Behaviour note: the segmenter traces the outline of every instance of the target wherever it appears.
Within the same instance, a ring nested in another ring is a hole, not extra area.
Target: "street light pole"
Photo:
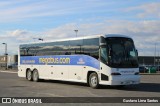
[[[159,52],[158,50],[158,72],[160,69],[159,70],[160,65],[159,67],[160,58],[159,55],[160,57]]]
[[[154,59],[154,67],[156,64],[155,62],[156,58],[156,42],[155,44],[155,48]]]
[[[76,38],[77,36],[78,30],[74,30],[76,34]]]
[[[6,63],[6,71],[8,68],[8,63],[7,65],[8,61],[8,57],[7,54],[8,56],[7,51],[7,43],[1,43],[5,45],[5,53],[6,61],[5,59]]]
[[[39,38],[37,39],[43,41],[45,39]]]

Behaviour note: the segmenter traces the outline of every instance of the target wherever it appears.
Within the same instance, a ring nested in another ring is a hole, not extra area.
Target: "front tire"
[[[99,83],[98,76],[96,73],[91,73],[89,77],[89,86],[93,88],[94,88],[94,89],[99,87]]]
[[[32,72],[33,71],[29,70],[27,72],[26,78],[28,81],[32,81],[33,80],[32,76]]]
[[[38,82],[39,80],[39,74],[37,70],[34,70],[33,73],[33,80],[34,82]]]

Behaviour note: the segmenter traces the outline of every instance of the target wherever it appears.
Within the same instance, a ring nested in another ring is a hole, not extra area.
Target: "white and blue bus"
[[[19,45],[19,51],[18,74],[19,77],[24,77],[30,81],[38,81],[41,79],[57,80],[70,81],[77,82],[88,83],[89,86],[93,88],[97,88],[101,85],[116,85],[121,86],[133,84],[140,84],[140,78],[138,64],[138,54],[133,42],[132,38],[123,35],[113,34],[109,34],[107,35],[98,35],[85,37],[81,37],[51,41],[45,42],[47,41],[33,43],[23,44]]]

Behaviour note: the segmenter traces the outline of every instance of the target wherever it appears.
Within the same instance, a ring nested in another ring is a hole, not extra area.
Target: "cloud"
[[[37,38],[41,37],[45,40],[57,39],[66,38],[71,38],[76,36],[75,29],[78,29],[78,36],[84,36],[96,34],[104,34],[115,33],[124,34],[132,37],[135,41],[136,46],[140,51],[140,55],[151,55],[154,47],[155,42],[159,42],[160,38],[160,20],[159,22],[160,14],[160,3],[148,3],[144,4],[144,2],[139,2],[143,5],[132,7],[128,7],[133,3],[129,1],[127,2],[116,1],[82,0],[81,1],[75,0],[66,1],[48,0],[20,0],[22,1],[17,0],[11,1],[13,0],[6,0],[4,1],[0,1],[0,17],[1,29],[0,34],[1,42],[6,42],[10,43],[13,51],[14,45],[18,45],[18,43],[22,43],[33,42],[33,38]],[[135,14],[143,20],[134,19]],[[157,20],[145,20],[146,17],[152,18]],[[127,20],[121,20],[122,18],[127,19],[133,19],[133,21]],[[124,8],[127,8],[124,13]],[[5,30],[8,29],[8,31]]]
[[[116,20],[108,20],[103,22],[97,23],[90,23],[77,25],[76,23],[72,23],[57,27],[57,28],[50,29],[44,32],[46,36],[45,39],[49,40],[50,39],[70,38],[75,37],[76,33],[75,35],[74,29],[78,29],[78,36],[83,36],[97,34],[107,34],[111,33],[128,35],[134,39],[136,47],[140,50],[140,55],[153,55],[152,51],[154,51],[154,45],[155,43],[160,41],[160,31],[159,29],[160,25],[160,21],[136,21]],[[159,49],[160,51],[160,48],[158,48]]]
[[[35,32],[26,30],[16,29],[14,30],[7,31],[0,35],[1,41],[2,42],[3,42],[7,43],[8,47],[8,53],[9,55],[16,54],[17,54],[17,52],[18,48],[21,43],[28,43],[36,41],[38,41],[39,35]],[[0,50],[0,54],[2,55],[4,54],[4,50],[3,50],[4,49],[3,45],[0,45],[0,48],[2,48],[1,52]],[[33,39],[33,38],[37,38],[37,39]]]
[[[6,34],[5,38],[11,38],[11,39],[21,43],[29,42],[33,41],[33,38],[35,38],[39,35],[36,35],[36,33],[31,31],[26,30],[16,29],[17,30],[7,31],[6,30]]]
[[[96,13],[107,12],[107,11],[110,12],[116,9],[111,8],[111,4],[112,5],[116,3],[111,1],[110,2],[95,0],[73,0],[65,1],[47,0],[38,0],[40,1],[34,0],[24,0],[20,1],[18,0],[10,1],[12,0],[4,2],[0,1],[0,22],[17,22],[27,20],[29,19],[34,20],[36,19],[48,18],[52,17],[54,20],[56,16],[57,17],[63,16],[64,17],[69,15],[76,16],[82,15],[83,16],[91,15],[95,15]],[[106,9],[104,8],[109,7]]]
[[[74,33],[73,35],[74,28],[75,30],[75,25],[77,24],[74,23],[70,23],[62,26],[60,26],[56,28],[50,29],[45,32],[44,31],[44,36],[45,34],[47,39],[53,38],[56,39],[62,38],[66,38],[70,36],[71,37],[73,37]]]
[[[138,12],[137,16],[141,18],[150,17],[155,17],[160,18],[160,3],[152,2],[154,3],[149,3],[138,6],[127,8],[126,11],[137,11]]]
[[[29,32],[25,30],[15,29],[17,30],[11,31],[10,31],[7,33],[14,37],[23,36],[27,35],[28,33],[29,35]]]
[[[49,29],[44,31],[44,30],[40,32],[36,32],[25,30],[18,29],[10,31],[7,31],[5,37],[12,40],[16,45],[18,42],[21,43],[34,42],[33,38],[42,38],[46,41],[51,40],[68,38],[72,38],[76,36],[76,34],[73,30],[78,29],[78,37],[86,36],[90,35],[99,34],[108,34],[112,33],[117,34],[123,34],[129,36],[133,38],[135,42],[135,44],[138,50],[140,55],[154,55],[153,50],[154,52],[154,47],[155,43],[160,44],[159,42],[160,40],[160,29],[159,31],[160,25],[160,21],[155,21],[157,20],[151,21],[135,21],[117,20],[107,20],[107,21],[91,23],[79,24],[75,23],[71,23],[65,24],[61,26],[54,28]],[[160,49],[157,45],[157,50],[159,50],[160,52]]]
[[[3,3],[5,2],[0,2],[1,5],[5,5],[4,6],[3,8],[0,8],[0,18],[1,22],[20,21],[22,19],[27,18],[32,16],[30,15],[34,15],[35,17],[35,14],[40,13],[38,14],[42,14],[42,11],[39,10],[43,10],[44,8],[44,11],[47,7],[48,6],[44,6],[45,2],[46,1],[32,2],[30,0],[28,4],[27,0],[22,0],[24,1],[10,1]]]

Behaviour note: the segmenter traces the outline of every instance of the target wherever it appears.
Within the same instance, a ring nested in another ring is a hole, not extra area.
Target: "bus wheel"
[[[99,87],[99,83],[98,76],[96,73],[91,73],[89,77],[89,86],[93,88],[98,88]]]
[[[32,77],[32,72],[33,71],[29,70],[28,69],[27,74],[26,76],[27,80],[32,81],[33,80]]]
[[[34,70],[33,73],[33,81],[38,82],[39,80],[39,74],[37,70]]]

